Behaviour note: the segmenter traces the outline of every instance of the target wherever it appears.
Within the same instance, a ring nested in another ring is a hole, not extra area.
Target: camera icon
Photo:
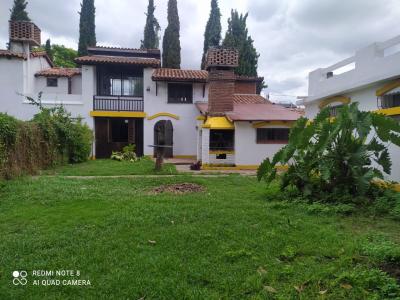
[[[28,281],[26,277],[28,275],[26,271],[14,271],[12,272],[13,280],[13,284],[16,285],[26,285]]]

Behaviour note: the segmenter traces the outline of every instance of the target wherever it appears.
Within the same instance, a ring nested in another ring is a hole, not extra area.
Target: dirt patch
[[[397,280],[397,281],[400,285],[400,264],[398,263],[385,263],[381,265],[380,264],[380,269],[385,272],[392,277]]]
[[[195,193],[202,192],[206,189],[202,186],[197,184],[191,183],[182,183],[178,184],[164,185],[151,189],[150,194],[160,194],[165,193],[180,194]]]

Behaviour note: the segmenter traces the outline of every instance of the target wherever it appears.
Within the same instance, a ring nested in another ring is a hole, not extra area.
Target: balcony
[[[144,104],[143,97],[123,96],[93,96],[93,111],[105,111],[126,112],[144,112]]]
[[[309,95],[305,101],[306,103],[316,100],[342,94],[379,82],[398,78],[400,67],[400,35],[384,42],[375,43],[357,51],[354,55],[335,64],[326,68],[322,68],[312,71],[309,76]]]

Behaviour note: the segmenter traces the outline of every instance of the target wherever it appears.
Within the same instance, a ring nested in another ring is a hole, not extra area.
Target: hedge
[[[87,125],[82,124],[80,120],[72,119],[68,113],[62,107],[58,107],[49,109],[40,107],[40,112],[30,121],[21,121],[4,113],[0,113],[0,178],[9,179],[23,175],[31,175],[36,174],[39,170],[44,169],[67,162],[72,163],[79,163],[87,160],[91,152],[92,138],[92,132]]]

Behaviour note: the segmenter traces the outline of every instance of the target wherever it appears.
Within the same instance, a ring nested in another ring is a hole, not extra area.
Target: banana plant
[[[352,195],[364,195],[369,189],[372,179],[377,178],[383,178],[384,174],[390,174],[392,164],[388,149],[389,144],[400,146],[400,124],[392,118],[373,112],[360,111],[356,102],[339,109],[338,114],[335,118],[331,118],[329,108],[323,108],[313,121],[304,117],[300,118],[292,127],[288,144],[275,154],[272,160],[266,158],[259,167],[257,174],[258,180],[264,179],[268,184],[279,177],[282,190],[293,185],[306,196],[323,192],[330,193],[334,192],[345,193]],[[288,170],[281,175],[277,175],[277,165],[289,165]]]

